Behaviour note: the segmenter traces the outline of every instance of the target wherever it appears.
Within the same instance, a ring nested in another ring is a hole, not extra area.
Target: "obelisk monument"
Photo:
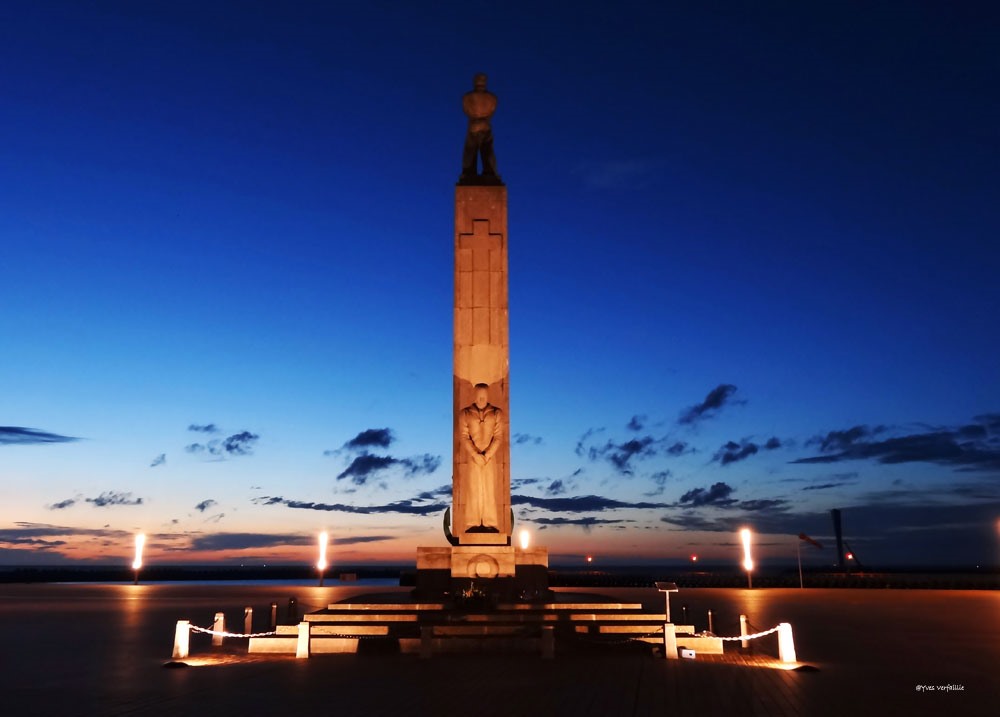
[[[508,545],[511,531],[510,518],[509,342],[508,317],[507,191],[496,170],[490,119],[497,106],[497,98],[486,89],[486,75],[479,74],[474,77],[474,89],[463,96],[463,109],[469,120],[461,173],[455,192],[455,274],[453,378],[453,413],[454,417],[452,530],[460,545]],[[477,171],[480,158],[483,171]]]
[[[464,94],[462,104],[468,123],[460,175],[455,190],[455,246],[453,367],[453,502],[446,531],[452,548],[418,548],[418,582],[447,567],[451,579],[518,579],[515,584],[521,587],[529,573],[545,572],[548,552],[541,548],[525,550],[511,546],[509,368],[507,191],[497,171],[491,123],[498,98],[487,90],[487,75],[476,74],[471,91]],[[532,578],[532,585],[541,586],[543,581]]]

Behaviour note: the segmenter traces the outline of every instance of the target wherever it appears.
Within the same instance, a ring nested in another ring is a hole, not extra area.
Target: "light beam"
[[[319,557],[316,566],[319,573],[319,586],[323,587],[324,573],[328,566],[327,557],[326,559],[328,540],[328,535],[325,530],[318,535],[318,541]]]
[[[748,587],[752,589],[752,580],[751,575],[754,565],[751,555],[751,531],[747,528],[743,528],[740,532],[744,553],[743,567],[747,571],[748,583]]]

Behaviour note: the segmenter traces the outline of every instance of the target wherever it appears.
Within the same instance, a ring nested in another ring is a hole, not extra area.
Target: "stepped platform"
[[[425,658],[440,653],[467,652],[533,652],[547,658],[581,643],[645,642],[662,648],[667,656],[675,656],[678,648],[688,648],[702,654],[722,654],[722,640],[711,635],[694,635],[694,626],[667,623],[665,613],[648,611],[640,603],[602,602],[590,600],[535,603],[501,603],[494,605],[452,605],[442,602],[401,602],[395,593],[394,601],[382,600],[380,595],[362,596],[355,600],[329,604],[326,608],[307,614],[298,625],[278,625],[275,635],[250,638],[249,653],[312,655],[328,653],[351,653],[368,650],[417,654]]]

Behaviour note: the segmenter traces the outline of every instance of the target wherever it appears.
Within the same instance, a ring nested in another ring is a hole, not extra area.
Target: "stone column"
[[[507,209],[506,187],[501,185],[458,185],[456,189],[455,214],[455,270],[453,404],[454,411],[452,532],[460,545],[508,545],[511,532],[510,503],[510,448]],[[468,441],[467,428],[470,414],[465,410],[475,406],[477,384],[487,384],[488,404],[499,410],[500,426],[495,439],[499,445],[486,451],[490,466],[476,466],[475,449],[462,443]],[[483,490],[493,504],[493,510],[485,510],[486,515],[496,515],[496,532],[478,529],[484,511],[476,509],[476,490]],[[493,481],[490,489],[483,485],[484,480]]]

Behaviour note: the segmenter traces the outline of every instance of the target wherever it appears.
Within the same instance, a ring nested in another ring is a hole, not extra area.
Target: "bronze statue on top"
[[[497,106],[497,97],[486,89],[487,76],[481,72],[474,76],[474,90],[463,95],[463,110],[469,119],[468,129],[463,153],[462,172],[458,184],[478,184],[501,185],[502,182],[497,172],[490,121]],[[477,161],[480,157],[482,164],[482,174],[477,173]]]

